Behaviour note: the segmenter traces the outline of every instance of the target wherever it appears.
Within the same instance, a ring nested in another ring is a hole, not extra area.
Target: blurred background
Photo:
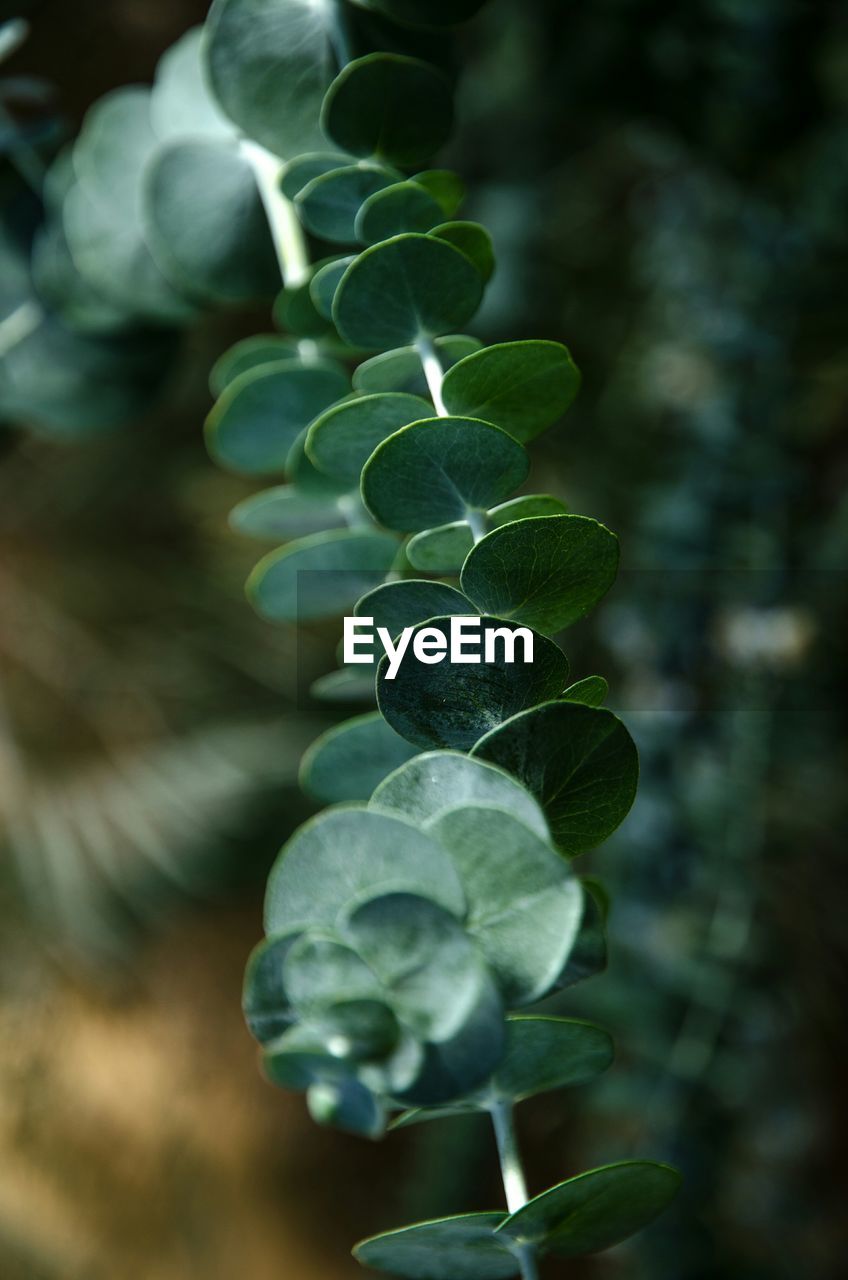
[[[643,753],[641,796],[623,829],[590,862],[613,893],[610,970],[569,995],[566,1007],[613,1030],[619,1061],[597,1085],[527,1105],[519,1120],[534,1191],[593,1164],[634,1154],[674,1160],[687,1176],[675,1209],[630,1244],[566,1269],[577,1280],[830,1280],[841,1274],[848,1240],[842,1153],[848,1133],[845,1096],[845,639],[848,620],[848,329],[848,13],[842,5],[784,0],[595,0],[590,4],[493,0],[459,37],[460,130],[447,158],[470,182],[469,214],[492,228],[500,265],[475,331],[487,341],[544,336],[567,342],[584,374],[584,390],[566,420],[535,445],[532,491],[551,491],[621,534],[625,562],[617,589],[565,642],[576,678],[601,670]],[[309,703],[306,678],[333,668],[333,627],[297,637],[256,620],[241,593],[256,551],[227,530],[226,512],[251,487],[216,470],[202,448],[209,365],[236,337],[269,328],[266,310],[206,318],[162,351],[171,368],[160,404],[132,427],[60,440],[24,420],[0,426],[0,1268],[4,1280],[353,1279],[352,1240],[405,1221],[502,1203],[491,1139],[475,1119],[422,1127],[373,1146],[313,1127],[299,1100],[264,1085],[238,1008],[243,963],[259,932],[264,877],[280,843],[309,810],[295,783],[302,748],[345,709]],[[32,38],[2,69],[12,78],[39,76],[53,88],[31,127],[73,135],[88,105],[113,86],[150,79],[162,50],[205,15],[205,0],[47,0],[27,6]],[[5,116],[0,123],[0,207],[37,219],[24,197]]]

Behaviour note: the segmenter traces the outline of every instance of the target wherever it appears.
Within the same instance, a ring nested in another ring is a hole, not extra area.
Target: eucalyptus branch
[[[525,1176],[516,1134],[513,1107],[507,1104],[495,1103],[490,1112],[496,1140],[503,1184],[510,1214],[518,1213],[529,1201]],[[518,1244],[515,1250],[520,1265],[523,1280],[538,1280],[538,1268],[535,1250],[528,1244]]]
[[[444,379],[444,370],[433,342],[428,338],[420,336],[416,343],[416,348],[419,353],[424,373],[433,403],[438,415],[443,417],[448,416],[448,411],[445,405],[442,394],[442,387]]]
[[[293,206],[280,190],[280,179],[285,164],[262,146],[248,139],[241,139],[240,150],[253,169],[261,199],[266,212],[283,282],[286,287],[295,288],[308,279],[310,268],[309,256],[305,237]]]

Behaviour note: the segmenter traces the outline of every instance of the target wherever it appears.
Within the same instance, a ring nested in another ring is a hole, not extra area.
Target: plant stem
[[[241,142],[241,152],[253,169],[261,199],[267,216],[284,286],[291,289],[305,282],[309,274],[310,264],[306,241],[293,205],[282,193],[280,183],[284,162],[260,145],[244,138]]]
[[[487,513],[485,511],[473,510],[469,510],[467,516],[467,522],[471,530],[475,544],[479,542],[486,536],[488,529]]]
[[[21,304],[0,322],[0,357],[4,356],[33,333],[38,327],[42,321],[43,315],[42,309],[36,302],[27,300]]]
[[[442,386],[444,378],[444,370],[432,340],[421,336],[415,344],[420,358],[430,394],[437,414],[442,417],[448,416],[448,412],[442,397]]]
[[[502,1178],[509,1212],[513,1214],[526,1205],[529,1197],[515,1130],[512,1106],[504,1103],[496,1103],[490,1109],[500,1162]],[[536,1252],[531,1244],[517,1245],[515,1250],[521,1269],[522,1280],[539,1280]]]

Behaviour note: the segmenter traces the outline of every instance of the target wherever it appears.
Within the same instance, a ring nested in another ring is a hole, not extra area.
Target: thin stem
[[[280,181],[284,163],[263,147],[244,138],[241,142],[241,152],[253,169],[259,192],[267,216],[284,286],[290,288],[297,287],[308,279],[310,267],[307,245],[301,226],[293,205],[282,193]]]
[[[337,0],[334,7],[334,20],[329,26],[330,39],[338,66],[341,71],[353,58],[350,35],[350,19],[345,5]]]
[[[481,541],[486,535],[488,531],[488,527],[487,512],[478,510],[469,510],[467,516],[467,522],[471,530],[475,544]]]
[[[527,1204],[529,1197],[514,1124],[513,1106],[503,1103],[496,1103],[490,1109],[500,1162],[502,1178],[510,1215],[516,1213]],[[522,1280],[539,1280],[538,1264],[535,1250],[531,1244],[519,1244],[515,1250],[521,1269]]]
[[[43,312],[40,306],[35,302],[28,300],[21,304],[0,322],[0,358],[6,355],[16,346],[27,338],[38,328],[43,318]]]
[[[442,386],[444,378],[444,370],[433,342],[428,338],[420,337],[415,345],[419,354],[430,394],[437,414],[442,417],[449,416],[442,395]]]

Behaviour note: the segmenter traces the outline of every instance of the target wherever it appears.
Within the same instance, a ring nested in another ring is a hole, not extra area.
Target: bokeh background
[[[598,1085],[526,1106],[520,1126],[534,1190],[590,1165],[636,1153],[676,1161],[687,1177],[676,1208],[636,1240],[596,1259],[549,1271],[582,1280],[836,1280],[848,1247],[843,1150],[848,1133],[845,1091],[845,639],[848,620],[848,328],[848,14],[843,5],[785,0],[492,1],[460,37],[460,129],[449,159],[470,181],[470,211],[494,231],[500,266],[476,331],[488,341],[543,335],[570,344],[585,386],[567,420],[535,446],[532,489],[553,492],[621,533],[625,566],[609,601],[567,638],[575,674],[603,671],[643,753],[641,797],[623,830],[591,860],[613,894],[611,968],[569,997],[567,1007],[611,1027],[619,1061]],[[426,1126],[375,1146],[314,1128],[299,1101],[264,1085],[238,1011],[242,966],[259,930],[263,879],[281,841],[309,810],[295,783],[300,751],[335,712],[303,697],[308,675],[332,668],[332,628],[300,640],[253,618],[240,585],[256,553],[227,530],[226,511],[248,489],[212,466],[201,445],[208,367],[235,337],[269,327],[263,310],[207,319],[179,340],[167,392],[157,410],[128,429],[65,442],[13,421],[0,427],[0,1271],[5,1280],[353,1279],[352,1240],[407,1220],[501,1203],[491,1137],[473,1120]],[[28,6],[33,35],[4,72],[44,77],[54,86],[49,128],[74,132],[88,105],[112,86],[149,79],[161,51],[205,14],[205,0],[48,0]],[[0,213],[17,199],[17,174],[1,130]]]

